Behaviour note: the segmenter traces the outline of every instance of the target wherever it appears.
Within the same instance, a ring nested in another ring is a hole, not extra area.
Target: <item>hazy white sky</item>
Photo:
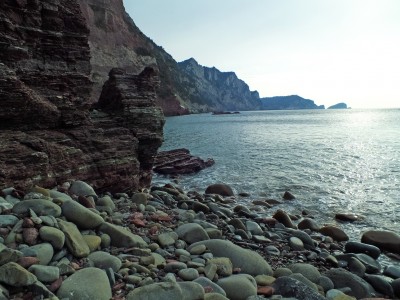
[[[250,90],[258,90],[261,97],[296,94],[327,106],[340,102],[346,102],[350,107],[359,108],[400,107],[400,0],[142,0],[124,0],[125,8],[139,28],[157,44],[161,46],[178,61],[193,57],[202,65],[217,68],[222,71],[233,71],[250,86]]]

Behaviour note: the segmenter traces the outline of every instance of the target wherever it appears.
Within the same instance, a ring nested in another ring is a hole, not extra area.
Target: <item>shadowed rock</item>
[[[88,40],[89,31],[76,1],[61,0],[54,3],[52,1],[34,2],[28,5],[26,1],[7,1],[0,6],[0,18],[4,24],[12,24],[12,26],[3,26],[0,35],[0,102],[2,106],[0,113],[0,177],[1,187],[12,186],[26,188],[36,184],[45,187],[54,186],[63,181],[73,179],[80,179],[90,183],[97,189],[120,190],[148,185],[150,181],[153,158],[162,141],[162,129],[164,122],[161,109],[156,106],[156,88],[158,84],[158,73],[151,69],[146,69],[139,75],[130,75],[123,72],[112,72],[109,84],[105,86],[105,94],[108,98],[101,101],[104,111],[90,111],[91,104],[89,98],[92,86],[89,76],[91,67]]]

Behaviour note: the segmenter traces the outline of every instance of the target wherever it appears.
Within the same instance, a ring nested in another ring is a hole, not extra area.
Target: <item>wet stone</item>
[[[54,281],[58,279],[60,275],[60,269],[57,267],[52,266],[32,265],[29,269],[30,272],[36,276],[39,281],[49,283]]]
[[[167,263],[164,268],[164,271],[167,272],[175,272],[180,270],[188,268],[187,267],[187,265],[185,263],[181,262],[170,262],[172,263]]]
[[[390,277],[394,279],[400,278],[400,268],[399,266],[389,265],[384,270],[383,274]]]
[[[292,250],[296,251],[300,251],[304,250],[304,246],[303,241],[296,237],[290,237],[289,242],[289,246],[290,246]]]
[[[188,268],[186,269],[182,269],[178,271],[178,273],[179,277],[186,281],[192,281],[198,278],[199,277],[199,273],[196,269],[192,268]]]
[[[379,248],[375,246],[363,243],[351,241],[350,241],[346,243],[345,248],[345,252],[348,253],[362,253],[368,255],[373,258],[376,259],[380,256],[381,252]]]
[[[14,262],[10,262],[5,264],[0,267],[0,282],[14,287],[20,287],[27,286],[32,284],[37,280],[36,276],[31,273],[21,266]]]

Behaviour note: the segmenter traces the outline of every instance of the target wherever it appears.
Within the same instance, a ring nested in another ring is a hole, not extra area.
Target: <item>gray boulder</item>
[[[240,268],[242,273],[249,274],[254,276],[263,274],[272,276],[273,272],[271,267],[264,258],[254,251],[242,248],[236,245],[231,242],[226,240],[213,239],[209,240],[202,241],[195,243],[188,247],[188,251],[190,252],[191,248],[204,244],[215,257],[228,257],[231,261],[234,268]]]
[[[332,280],[336,289],[339,289],[347,287],[351,288],[351,292],[348,294],[358,299],[367,298],[371,297],[374,291],[374,290],[370,284],[361,278],[354,274],[344,269],[335,268],[337,269],[332,269],[327,271],[324,275]]]

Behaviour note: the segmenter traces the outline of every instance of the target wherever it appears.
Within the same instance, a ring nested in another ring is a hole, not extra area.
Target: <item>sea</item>
[[[296,196],[296,201],[283,201],[284,203],[270,209],[271,215],[279,208],[294,214],[301,214],[305,209],[321,224],[334,224],[344,229],[351,239],[359,240],[363,232],[370,229],[391,230],[400,234],[400,109],[346,109],[344,110],[297,110],[244,112],[224,115],[201,114],[173,117],[168,117],[164,129],[164,142],[161,150],[168,150],[178,148],[188,148],[193,155],[215,159],[215,165],[196,174],[181,176],[177,179],[180,186],[187,191],[194,190],[203,193],[208,185],[221,182],[230,185],[236,193],[247,192],[251,197],[237,197],[238,203],[246,205],[257,199],[272,199],[281,200],[284,192],[289,191]],[[361,216],[360,220],[352,223],[345,223],[335,220],[335,213],[354,213]],[[158,175],[153,179],[155,183],[169,182],[168,178]]]

